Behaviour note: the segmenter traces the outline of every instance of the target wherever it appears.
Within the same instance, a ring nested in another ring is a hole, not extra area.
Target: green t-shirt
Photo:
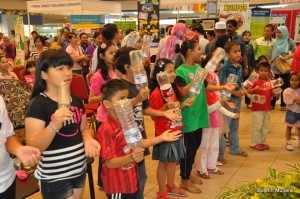
[[[206,97],[205,85],[203,84],[199,95],[196,99],[194,104],[192,106],[183,108],[182,113],[182,119],[184,126],[182,130],[183,133],[186,133],[194,131],[200,128],[209,128],[209,123],[208,108],[207,104]],[[190,83],[194,78],[194,76],[198,67],[202,67],[200,65],[196,64],[192,68],[182,64],[176,70],[176,77],[178,81],[178,85],[182,87]],[[182,99],[184,100],[189,97],[188,94],[187,96]]]

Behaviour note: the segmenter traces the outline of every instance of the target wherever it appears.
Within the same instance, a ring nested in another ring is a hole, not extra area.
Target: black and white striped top
[[[42,152],[42,158],[35,172],[35,177],[39,180],[43,180],[52,182],[57,181],[68,179],[75,178],[81,175],[85,172],[86,168],[86,158],[85,154],[82,134],[80,128],[82,117],[85,111],[84,107],[80,99],[76,96],[72,95],[72,101],[70,109],[74,114],[74,123],[67,124],[61,128],[54,138],[49,146],[46,150]],[[45,121],[45,127],[47,126],[53,117],[54,113],[58,107],[57,103],[48,97],[44,94],[40,94],[33,99],[30,103],[28,108],[26,111],[26,117],[30,117],[38,119]]]
[[[40,53],[37,52],[35,48],[34,51],[33,49],[30,53],[30,57],[33,59],[31,60],[35,60],[34,61],[38,59]],[[48,48],[48,47],[44,47],[44,51],[49,49]]]

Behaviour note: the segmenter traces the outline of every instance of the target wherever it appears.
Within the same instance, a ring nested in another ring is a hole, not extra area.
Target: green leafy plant
[[[249,182],[243,185],[233,189],[229,189],[229,191],[224,193],[218,197],[221,199],[293,199],[300,198],[300,164],[293,165],[287,165],[291,167],[289,171],[278,173],[276,169],[268,168],[266,177],[262,179],[257,179],[256,182]]]

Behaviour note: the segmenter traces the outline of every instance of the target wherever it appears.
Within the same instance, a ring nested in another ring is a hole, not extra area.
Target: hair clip
[[[100,47],[103,49],[105,49],[107,47],[105,43],[103,42]]]
[[[164,67],[162,66],[166,64],[162,61],[160,61],[159,64],[158,64],[160,68]]]

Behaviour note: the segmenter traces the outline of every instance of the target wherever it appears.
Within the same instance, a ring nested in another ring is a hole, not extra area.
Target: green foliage
[[[294,165],[287,165],[291,167],[289,171],[278,173],[276,169],[268,168],[267,172],[267,176],[263,179],[257,179],[256,182],[250,182],[243,185],[237,188],[231,189],[227,192],[223,193],[218,199],[293,199],[300,198],[300,164],[296,164]]]

